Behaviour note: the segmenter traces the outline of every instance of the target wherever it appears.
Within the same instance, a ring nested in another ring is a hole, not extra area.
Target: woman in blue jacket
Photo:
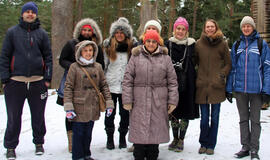
[[[264,40],[262,43],[262,49],[261,54],[259,48],[258,43],[260,36],[256,29],[254,21],[251,17],[246,16],[241,20],[240,26],[242,33],[240,37],[240,42],[235,42],[233,46],[231,52],[232,64],[232,68],[227,81],[226,92],[227,99],[232,103],[232,92],[235,92],[236,101],[240,119],[240,129],[241,141],[242,149],[237,153],[235,155],[236,158],[240,158],[248,156],[251,154],[251,159],[259,159],[258,151],[259,149],[259,139],[261,131],[260,118],[260,112],[263,101],[267,99],[270,92],[270,51],[266,42]]]

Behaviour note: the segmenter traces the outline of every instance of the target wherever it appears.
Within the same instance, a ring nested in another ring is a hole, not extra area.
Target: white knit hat
[[[254,29],[256,29],[256,26],[252,17],[248,16],[247,16],[243,17],[243,18],[240,24],[240,30],[242,27],[242,25],[247,24],[251,24],[249,25],[253,26]]]
[[[155,26],[159,31],[160,34],[162,29],[162,28],[159,22],[155,20],[151,20],[147,21],[147,22],[144,27],[144,32],[145,32],[148,26]]]

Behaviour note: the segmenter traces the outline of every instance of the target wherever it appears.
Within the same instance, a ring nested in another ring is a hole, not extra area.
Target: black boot
[[[122,148],[127,148],[126,139],[126,135],[128,131],[128,129],[119,128],[118,130],[120,134],[119,141],[119,146],[120,150]]]
[[[107,135],[107,143],[106,148],[110,150],[115,149],[114,140],[114,136],[113,138],[114,134],[114,128],[105,128]]]

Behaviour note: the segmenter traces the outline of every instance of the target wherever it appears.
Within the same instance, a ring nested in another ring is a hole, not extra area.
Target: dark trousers
[[[236,92],[235,96],[240,119],[240,131],[242,148],[245,150],[258,151],[259,149],[259,140],[261,132],[260,115],[261,114],[262,98],[260,94],[254,94],[242,93]]]
[[[146,160],[157,160],[159,152],[159,144],[134,144],[134,150],[133,155],[135,159],[136,160],[145,160],[146,157]]]
[[[92,138],[92,132],[94,124],[94,121],[91,121],[87,122],[73,122],[72,125],[73,136],[72,139],[72,160],[83,159],[87,157],[91,156],[90,146]]]
[[[4,148],[15,149],[19,142],[19,137],[21,129],[21,120],[22,112],[25,100],[27,98],[30,109],[32,127],[33,133],[33,144],[44,144],[44,138],[46,131],[45,121],[44,114],[46,102],[48,95],[47,88],[43,80],[40,81],[27,83],[10,80],[5,86],[4,91],[6,104],[7,114],[7,127],[5,132],[4,143]]]
[[[115,128],[114,121],[116,113],[116,109],[117,103],[118,100],[119,108],[119,113],[121,118],[120,122],[120,126],[119,128],[126,130],[128,129],[129,123],[129,111],[128,111],[123,108],[122,99],[122,94],[119,94],[111,93],[112,99],[113,100],[115,109],[113,111],[112,115],[109,117],[105,116],[105,128]]]
[[[220,103],[218,104],[211,104],[211,115],[210,114],[210,104],[200,104],[201,112],[201,118],[200,129],[201,129],[199,141],[202,147],[211,148],[209,149],[214,149],[216,145],[217,139],[218,130],[219,120],[220,107]],[[209,126],[209,116],[211,116],[211,117],[211,122]]]

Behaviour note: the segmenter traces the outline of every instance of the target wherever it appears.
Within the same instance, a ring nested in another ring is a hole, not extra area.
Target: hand
[[[125,110],[130,111],[132,108],[132,104],[124,104],[123,107]]]
[[[66,112],[66,117],[69,119],[74,119],[76,116],[75,112],[73,111],[75,110],[69,110],[67,111]]]
[[[231,103],[232,103],[232,99],[233,97],[232,93],[226,92],[226,95],[225,93],[227,100]]]
[[[4,89],[5,85],[6,84],[2,84],[2,88]]]
[[[168,107],[168,114],[171,114],[176,107],[175,105],[171,104],[169,104]]]
[[[50,86],[50,82],[45,81],[45,86],[48,88]]]
[[[113,108],[107,108],[106,111],[106,117],[110,117],[113,111]]]
[[[269,103],[270,99],[270,95],[263,93],[262,95],[262,99],[263,105],[265,103]]]

